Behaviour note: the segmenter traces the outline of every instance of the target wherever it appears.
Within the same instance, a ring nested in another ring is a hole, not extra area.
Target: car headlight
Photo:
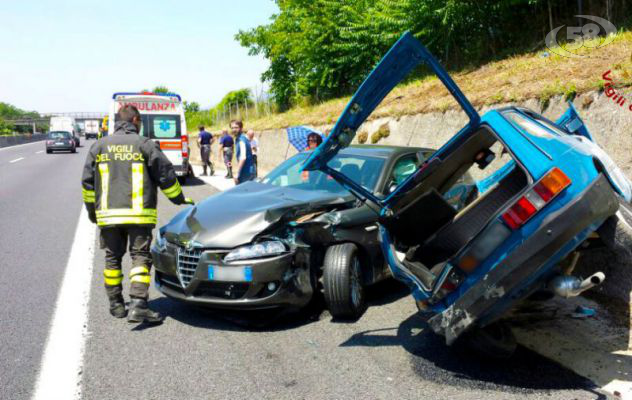
[[[279,241],[267,241],[251,245],[240,247],[232,251],[225,256],[224,261],[227,262],[238,260],[250,259],[271,256],[281,254],[286,252],[285,245]]]
[[[159,251],[165,251],[166,249],[167,244],[166,240],[163,235],[160,229],[157,232],[157,234],[155,242],[156,246]]]

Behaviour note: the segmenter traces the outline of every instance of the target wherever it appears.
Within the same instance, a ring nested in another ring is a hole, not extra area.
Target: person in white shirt
[[[247,131],[247,137],[250,142],[251,146],[251,150],[253,158],[254,165],[255,171],[255,177],[257,177],[258,169],[257,161],[258,145],[258,141],[255,137],[255,132],[251,129]]]

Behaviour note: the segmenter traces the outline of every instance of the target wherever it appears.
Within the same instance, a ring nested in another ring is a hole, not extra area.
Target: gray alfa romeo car
[[[317,290],[322,290],[328,307],[334,318],[358,318],[366,308],[364,288],[389,276],[378,240],[377,214],[353,196],[330,176],[319,171],[301,172],[301,167],[310,153],[305,151],[288,159],[262,179],[246,183],[210,197],[196,205],[180,212],[167,224],[160,228],[152,249],[155,266],[155,285],[168,297],[211,308],[244,310],[282,308],[300,308],[308,304]],[[339,171],[353,178],[368,190],[385,195],[412,174],[432,150],[427,149],[370,145],[349,146],[339,153],[331,163]]]

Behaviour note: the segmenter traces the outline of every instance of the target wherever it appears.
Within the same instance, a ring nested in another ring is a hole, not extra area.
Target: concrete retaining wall
[[[592,92],[577,97],[573,102],[596,140],[625,172],[632,179],[632,112],[628,108],[629,104],[620,107],[602,93]],[[428,147],[437,148],[444,143],[467,122],[466,114],[456,111],[449,111],[392,118],[381,118],[367,122],[357,132],[355,143],[362,132],[366,132],[370,143],[371,135],[380,129],[389,132],[388,136],[381,139],[378,144]],[[289,157],[296,154],[296,150],[288,143],[285,129],[276,129],[259,133],[260,152],[259,159],[261,176]],[[608,270],[609,274],[601,291],[613,297],[629,302],[632,291],[632,259],[631,264]],[[542,112],[539,102],[535,100],[527,101],[520,105],[542,113],[551,120],[556,120],[568,108],[566,103],[561,97],[552,98],[547,109]],[[592,270],[595,266],[604,267],[596,262],[592,266],[580,265],[580,270]],[[321,131],[327,131],[331,125],[313,127]],[[217,146],[214,145],[213,161],[217,163]],[[199,151],[194,151],[194,162],[199,162]],[[482,116],[490,107],[486,107],[479,111]],[[499,108],[510,104],[500,104],[492,108]]]
[[[46,134],[26,134],[24,135],[4,136],[0,136],[0,148],[5,147],[39,141],[46,139]]]
[[[603,94],[593,92],[577,97],[573,102],[598,142],[627,174],[632,178],[632,112],[626,107],[618,106]],[[377,119],[364,123],[354,141],[356,144],[361,132],[367,132],[370,144],[371,135],[384,126],[388,127],[389,135],[378,142],[379,144],[428,147],[439,147],[467,122],[465,114],[457,111],[449,111],[392,118],[388,117]],[[285,128],[258,132],[260,147],[260,171],[266,173],[284,160],[297,152],[288,142]],[[550,104],[542,114],[555,121],[567,108],[566,102],[561,97],[551,98]],[[542,113],[539,102],[535,99],[518,104]],[[194,163],[201,162],[196,144],[192,146]],[[223,165],[218,158],[217,144],[213,144],[213,162]],[[331,129],[332,125],[323,125],[313,127],[323,132]],[[499,108],[510,104],[499,104],[492,108]],[[485,113],[490,107],[479,110],[480,114]]]

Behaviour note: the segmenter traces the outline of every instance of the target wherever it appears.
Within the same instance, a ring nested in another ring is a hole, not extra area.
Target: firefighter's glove
[[[184,200],[184,204],[195,205],[195,203],[193,199],[188,197],[185,197]]]

